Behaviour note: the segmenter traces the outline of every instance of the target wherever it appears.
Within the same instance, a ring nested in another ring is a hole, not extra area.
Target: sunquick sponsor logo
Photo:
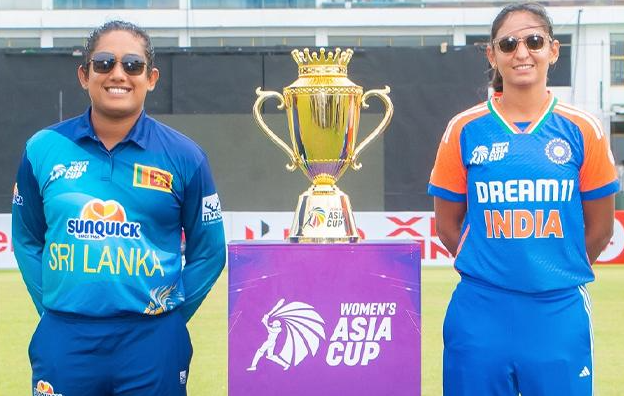
[[[33,390],[33,396],[63,396],[62,394],[58,393],[54,393],[54,390],[51,384],[45,381],[41,380],[39,380],[36,386]]]
[[[141,237],[140,232],[141,224],[134,222],[128,222],[126,218],[126,214],[122,205],[113,200],[103,201],[99,199],[93,199],[85,204],[82,210],[79,218],[72,218],[67,221],[67,233],[74,236],[79,239],[96,240],[102,240],[108,237],[137,239]]]
[[[12,202],[12,204],[19,206],[22,206],[24,201],[22,196],[19,193],[18,187],[17,183],[15,183],[13,191]]]
[[[556,138],[549,141],[545,148],[545,153],[549,160],[555,164],[562,165],[568,162],[571,158],[571,150],[570,146],[568,142],[560,138]]]
[[[217,193],[202,198],[202,221],[205,223],[212,223],[217,222],[222,220],[222,215],[220,201]]]

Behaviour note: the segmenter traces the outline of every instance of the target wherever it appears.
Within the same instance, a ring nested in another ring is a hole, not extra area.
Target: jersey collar
[[[549,91],[549,99],[540,111],[539,115],[535,120],[531,120],[531,122],[524,130],[520,130],[515,124],[506,120],[500,107],[499,100],[503,93],[497,92],[488,100],[487,105],[494,118],[500,123],[507,132],[515,134],[530,134],[538,130],[544,122],[548,116],[553,110],[557,102],[557,98]]]
[[[130,141],[145,149],[149,139],[149,129],[147,121],[148,118],[143,109],[141,114],[134,125],[121,143]],[[74,140],[78,140],[84,138],[89,138],[96,141],[99,141],[95,133],[91,120],[91,106],[80,116],[80,122],[74,133]]]

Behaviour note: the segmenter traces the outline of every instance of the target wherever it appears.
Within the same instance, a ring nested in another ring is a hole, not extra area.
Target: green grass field
[[[598,279],[590,286],[593,302],[595,340],[595,374],[596,394],[603,396],[620,396],[624,394],[624,317],[624,267],[604,267],[595,267]],[[18,271],[0,271],[0,396],[19,396],[33,394],[30,385],[30,370],[27,354],[27,346],[38,319]],[[190,372],[189,395],[227,395],[227,290],[227,273],[224,273],[204,304],[189,325],[194,346],[194,355]],[[452,268],[424,268],[422,272],[422,307],[423,313],[422,346],[422,395],[431,396],[441,395],[442,340],[441,329],[446,306],[458,277]]]

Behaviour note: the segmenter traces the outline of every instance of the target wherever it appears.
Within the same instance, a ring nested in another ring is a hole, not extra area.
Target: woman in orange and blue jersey
[[[490,99],[459,114],[450,121],[439,147],[428,190],[434,199],[438,235],[449,251],[456,256],[455,266],[461,277],[447,310],[444,326],[444,395],[550,395],[591,396],[593,391],[593,343],[589,294],[585,285],[595,279],[591,265],[609,241],[613,231],[614,195],[618,190],[618,180],[608,140],[598,120],[590,114],[559,101],[547,88],[547,69],[557,61],[560,45],[553,35],[552,24],[544,8],[536,3],[518,3],[505,7],[493,22],[487,56],[495,74],[492,84],[495,92]]]

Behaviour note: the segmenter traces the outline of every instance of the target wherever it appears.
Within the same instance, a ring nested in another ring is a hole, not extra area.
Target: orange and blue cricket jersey
[[[440,143],[428,190],[431,195],[453,202],[465,202],[467,207],[455,263],[461,277],[447,310],[444,326],[444,350],[443,379],[445,396],[470,395],[566,394],[572,396],[590,396],[593,391],[593,342],[590,299],[585,284],[595,279],[586,253],[582,201],[606,197],[618,191],[618,181],[608,140],[594,116],[560,102],[551,93],[537,120],[515,124],[507,121],[499,106],[497,93],[493,98],[459,114],[450,121]]]
[[[605,197],[618,191],[617,175],[608,140],[595,116],[560,102],[551,94],[539,117],[531,123],[516,125],[505,120],[497,102],[497,96],[458,115],[451,120],[442,138],[428,188],[430,194],[449,201],[466,202],[467,210],[455,265],[460,273],[501,288],[527,292],[538,292],[573,287],[592,281],[594,277],[586,253],[582,201]]]
[[[144,350],[151,333],[144,328],[150,324],[174,329],[168,333],[188,337],[184,324],[194,314],[222,271],[225,261],[225,242],[220,203],[213,180],[207,156],[199,146],[178,132],[142,113],[124,140],[108,151],[98,139],[92,127],[90,109],[85,114],[38,131],[28,142],[19,168],[13,196],[13,233],[16,258],[28,290],[42,319],[31,346],[31,359],[34,373],[48,373],[39,380],[63,384],[66,373],[50,373],[51,362],[39,364],[48,349],[60,345],[53,340],[64,338],[51,330],[62,327],[66,320],[90,329],[68,338],[88,354],[111,352],[107,348],[117,348],[120,355],[128,361],[136,355],[155,362],[156,352],[165,353],[171,339],[154,340],[150,354]],[[183,228],[186,238],[185,263],[183,267],[180,245]],[[110,329],[110,338],[105,342],[89,335],[104,334]],[[175,373],[173,380],[179,386],[182,380],[179,376],[185,369]],[[69,384],[62,393],[67,396],[74,392]],[[149,319],[156,317],[170,318],[157,323]],[[130,337],[127,329],[144,332]],[[113,359],[99,356],[106,365]],[[124,365],[109,366],[115,372]],[[190,342],[185,353],[190,361]],[[163,357],[173,362],[180,357]],[[126,374],[137,373],[128,368]],[[98,394],[93,390],[83,394]],[[53,364],[63,367],[60,361]]]

